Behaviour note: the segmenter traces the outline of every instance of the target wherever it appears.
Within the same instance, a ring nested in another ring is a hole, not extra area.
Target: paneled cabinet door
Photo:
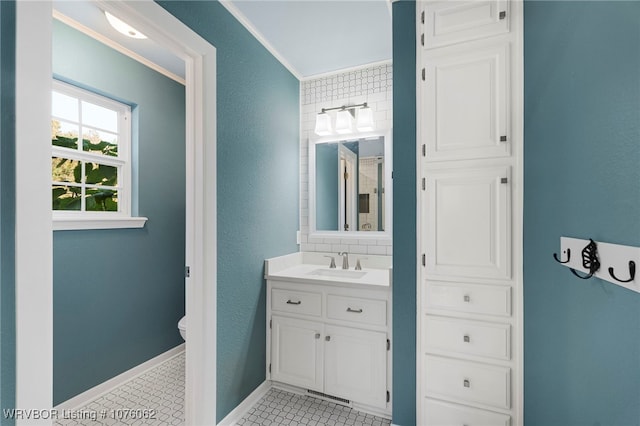
[[[423,56],[424,81],[422,85],[423,143],[426,144],[426,161],[433,161],[503,157],[510,156],[509,59],[509,44],[505,42],[470,46],[453,46]]]
[[[322,324],[316,322],[272,316],[271,347],[272,354],[271,359],[271,380],[279,381],[313,390],[322,391],[323,387],[322,379],[323,371],[323,365]]]
[[[509,2],[505,0],[489,1],[476,0],[472,1],[453,1],[431,2],[426,4],[424,14],[425,48],[433,48],[461,42],[474,40],[495,35],[509,32]]]
[[[511,184],[510,167],[504,166],[473,169],[459,169],[433,170],[429,173],[426,186],[428,204],[427,213],[427,228],[426,279],[456,280],[461,278],[492,279],[509,279],[511,275],[511,212],[510,189]]]
[[[386,333],[360,330],[347,327],[331,326],[326,326],[325,357],[325,393],[356,401],[380,408],[386,408],[386,382],[387,360]]]

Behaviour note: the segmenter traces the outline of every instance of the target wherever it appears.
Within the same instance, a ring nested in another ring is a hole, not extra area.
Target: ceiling
[[[298,78],[303,79],[340,70],[391,60],[391,0],[221,0],[222,4],[275,56]],[[143,40],[129,38],[117,32],[108,24],[102,11],[91,1],[78,1],[54,0],[54,9],[64,16],[157,64],[184,80],[184,64],[182,60],[149,39]]]

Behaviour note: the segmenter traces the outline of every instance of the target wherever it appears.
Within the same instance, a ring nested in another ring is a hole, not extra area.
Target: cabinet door
[[[504,157],[510,155],[509,114],[509,95],[508,43],[503,42],[482,47],[447,48],[429,55],[424,55],[425,81],[421,86],[423,103],[422,110],[424,115],[423,136],[426,147],[426,161],[431,161]]]
[[[325,393],[380,408],[386,408],[386,382],[387,360],[386,333],[368,331],[336,326],[326,326],[325,331],[326,336],[325,345]]]
[[[426,274],[427,279],[439,278],[444,279],[469,278],[509,279],[511,267],[510,226],[511,222],[510,191],[510,167],[503,166],[478,169],[434,170],[428,175],[426,188],[429,206],[427,211],[428,231]]]
[[[465,41],[469,41],[509,32],[509,2],[505,0],[489,1],[475,0],[473,1],[447,1],[430,3],[426,4],[424,14],[425,48],[432,48]]]
[[[271,347],[272,352],[271,361],[271,376],[272,380],[302,387],[313,390],[322,391],[322,373],[323,367],[322,338],[322,323],[272,316]]]

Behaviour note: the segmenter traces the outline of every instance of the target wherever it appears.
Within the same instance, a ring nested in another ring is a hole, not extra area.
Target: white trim
[[[185,342],[175,347],[116,376],[72,398],[57,405],[55,408],[60,411],[65,410],[74,410],[79,408],[112,391],[130,381],[157,367],[165,362],[182,354],[185,352]]]
[[[228,426],[237,424],[252,407],[273,387],[271,381],[265,380],[250,394],[224,418],[218,423],[218,426]]]
[[[34,2],[18,1],[16,5],[16,149],[15,247],[16,369],[16,408],[51,409],[53,397],[53,278],[51,204],[50,182],[51,178],[51,157],[50,130],[52,74],[51,35],[52,29],[51,12],[51,2]],[[16,419],[16,425],[30,425],[51,424],[51,419]]]
[[[133,59],[159,73],[183,85],[186,84],[185,79],[177,75],[157,64],[134,52],[105,36],[65,15],[57,10],[53,9],[53,18],[75,29],[117,51]]]
[[[89,218],[86,217],[82,218],[53,218],[53,231],[68,230],[83,230],[106,229],[124,229],[143,228],[148,218],[144,217],[103,217]]]
[[[360,70],[372,67],[387,65],[392,65],[392,60],[383,60],[355,66],[327,72],[312,75],[301,78],[300,81],[303,82],[327,77]]]
[[[271,45],[267,39],[239,9],[233,4],[231,0],[219,0],[219,3],[223,6],[247,29],[270,53],[286,68],[299,80],[303,79],[300,72],[284,58],[284,56]]]

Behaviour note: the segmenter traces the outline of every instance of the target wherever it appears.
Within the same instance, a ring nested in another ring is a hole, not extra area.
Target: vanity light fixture
[[[316,119],[315,133],[320,136],[327,136],[333,134],[331,123],[331,119],[327,112],[333,110],[339,110],[336,115],[335,132],[341,134],[353,133],[354,118],[356,118],[356,108],[357,110],[356,129],[362,132],[371,131],[375,128],[372,109],[365,103],[354,105],[344,105],[339,107],[327,108],[322,108],[321,113],[317,114]]]
[[[132,38],[141,39],[147,39],[147,36],[146,36],[123,21],[111,14],[107,11],[104,11],[106,17],[110,25],[116,30],[122,34]]]

